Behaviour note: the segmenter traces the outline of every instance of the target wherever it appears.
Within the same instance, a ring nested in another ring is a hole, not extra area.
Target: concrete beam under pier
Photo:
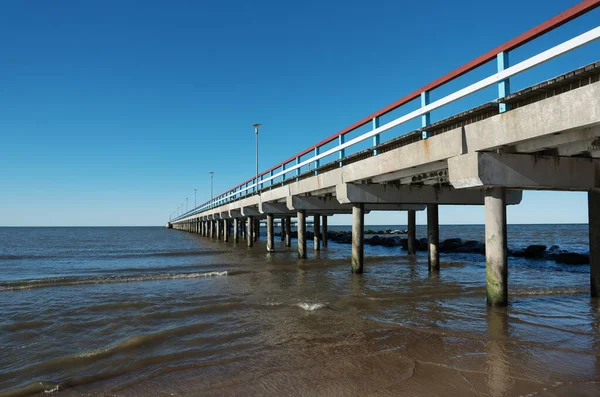
[[[478,152],[455,157],[448,160],[450,182],[456,189],[479,187],[486,187],[497,186],[511,188],[584,191],[594,188],[600,188],[600,159],[533,155],[525,154],[519,154]]]
[[[337,200],[341,203],[406,204],[414,203],[429,204],[468,205],[483,205],[485,200],[485,192],[482,190],[459,190],[446,186],[432,187],[434,186],[401,186],[390,184],[358,184],[344,183],[336,186],[336,194]],[[512,190],[507,193],[507,201],[511,204],[520,204],[522,197],[522,192],[519,190]]]
[[[351,204],[341,203],[334,197],[330,196],[325,197],[313,196],[289,196],[287,199],[287,207],[291,210],[304,210],[313,213],[317,213],[320,211],[338,213],[350,212],[353,208]],[[415,204],[366,204],[363,209],[364,211],[379,210],[390,210],[394,211],[399,210],[425,210],[425,205]]]

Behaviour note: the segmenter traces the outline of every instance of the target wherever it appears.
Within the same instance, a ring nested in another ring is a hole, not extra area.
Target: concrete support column
[[[254,241],[258,241],[260,237],[260,218],[257,217],[253,219],[254,225]]]
[[[486,189],[485,194],[485,212],[486,262],[486,292],[487,304],[490,306],[507,306],[507,301],[508,262],[507,255],[507,232],[506,209],[506,188],[498,187]]]
[[[353,204],[352,211],[352,273],[363,273],[364,257],[364,204]]]
[[[209,220],[209,234],[211,239],[213,239],[215,237],[214,228],[214,222],[213,220]]]
[[[241,230],[240,228],[241,233],[241,237],[245,240],[247,235],[247,219],[245,218],[244,217],[241,221]]]
[[[589,228],[590,269],[590,280],[591,282],[590,289],[592,297],[600,297],[600,189],[593,189],[588,192],[588,206]]]
[[[408,233],[407,237],[408,241],[408,254],[413,256],[416,252],[416,211],[412,210],[408,210]]]
[[[253,247],[254,238],[253,237],[253,229],[254,225],[253,224],[254,218],[252,217],[248,217],[247,220],[247,230],[246,234],[247,238],[247,246],[249,247]]]
[[[239,220],[238,218],[234,218],[233,223],[233,241],[237,243],[239,240]]]
[[[287,247],[291,247],[291,218],[289,215],[287,218],[286,216],[285,229],[285,246]]]
[[[314,242],[313,246],[315,251],[319,251],[320,249],[321,234],[320,225],[320,215],[314,215],[313,220],[313,228],[314,236],[313,240]]]
[[[229,220],[225,219],[223,221],[223,238],[224,242],[228,242],[229,241],[230,229]]]
[[[203,234],[201,234],[205,237],[209,236],[208,235],[208,226],[207,221],[203,221]]]
[[[282,242],[285,241],[285,223],[286,219],[287,218],[283,217],[281,219],[281,229],[280,238]]]
[[[273,215],[271,214],[267,214],[266,221],[267,219],[267,251],[270,252],[274,251],[274,234],[273,219]]]
[[[428,242],[429,250],[428,248],[429,258],[428,257],[429,270],[431,272],[439,272],[440,268],[439,255],[439,229],[438,204],[427,204],[427,215],[428,237]]]
[[[298,243],[298,258],[302,259],[306,258],[306,241],[305,237],[306,223],[306,214],[305,210],[299,210],[297,213],[297,223],[298,239],[297,237]]]
[[[221,222],[219,220],[215,220],[216,226],[216,232],[217,240],[220,240],[221,238]]]
[[[322,243],[323,247],[327,247],[328,243],[327,232],[328,234],[328,216],[323,214],[322,219],[321,231],[322,237]]]

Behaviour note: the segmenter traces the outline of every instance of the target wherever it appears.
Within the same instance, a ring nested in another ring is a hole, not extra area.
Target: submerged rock
[[[441,242],[439,246],[439,251],[442,252],[453,252],[455,251],[462,246],[462,239],[458,238],[451,238],[453,239],[448,239]]]
[[[558,263],[563,264],[580,265],[589,264],[590,260],[589,255],[585,254],[576,253],[570,252],[564,252],[555,255],[553,259]]]

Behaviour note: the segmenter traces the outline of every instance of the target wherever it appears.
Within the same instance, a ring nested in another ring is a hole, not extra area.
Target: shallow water
[[[40,394],[64,396],[261,395],[324,395],[495,396],[530,395],[543,396],[600,395],[600,300],[589,298],[589,266],[563,266],[550,261],[510,258],[509,290],[511,306],[501,310],[487,310],[485,303],[485,266],[483,256],[475,254],[443,254],[440,276],[429,276],[425,252],[409,258],[398,248],[366,247],[365,274],[353,276],[349,270],[350,246],[333,244],[314,255],[309,241],[309,260],[297,260],[295,248],[285,248],[278,240],[275,253],[267,253],[263,240],[250,249],[244,243],[225,243],[178,231],[161,228],[0,228],[0,396]],[[572,251],[587,252],[587,225],[518,225],[509,227],[509,246],[516,248],[534,243],[555,244]],[[483,226],[441,226],[441,237],[483,240]],[[418,227],[418,237],[425,236],[425,228]]]

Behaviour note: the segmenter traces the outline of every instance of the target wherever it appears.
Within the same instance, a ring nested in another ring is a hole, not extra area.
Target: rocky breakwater
[[[563,250],[557,245],[553,245],[549,248],[545,245],[537,244],[518,249],[508,249],[508,255],[515,257],[522,257],[532,259],[540,259],[551,260],[561,264],[578,265],[589,264],[589,253],[580,253]],[[460,253],[485,254],[485,243],[474,240],[463,240],[459,238],[451,238],[440,242],[438,250],[442,253]],[[408,248],[408,239],[395,236],[386,236],[390,233],[378,233],[372,237],[364,239],[364,245],[390,247],[400,247],[405,250]],[[328,239],[339,244],[352,244],[352,236],[351,232],[339,231],[334,232],[328,232]],[[416,246],[418,251],[427,251],[428,247],[428,242],[427,238],[416,239]],[[310,232],[307,232],[307,238],[311,239],[314,235]]]

